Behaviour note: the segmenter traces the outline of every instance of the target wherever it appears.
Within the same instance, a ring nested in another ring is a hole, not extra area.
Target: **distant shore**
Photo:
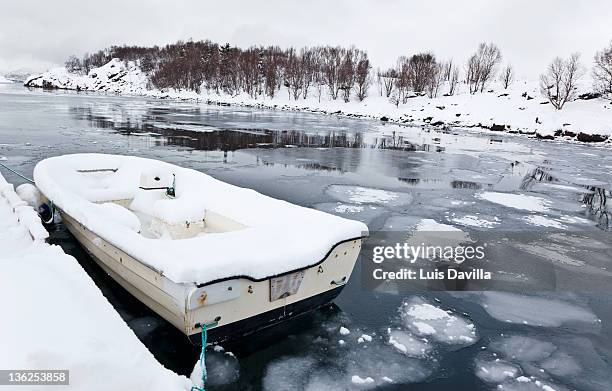
[[[539,139],[612,144],[612,102],[587,92],[580,94],[576,100],[567,104],[563,110],[557,111],[539,94],[537,83],[525,81],[517,81],[506,90],[495,84],[482,93],[470,94],[460,88],[455,95],[431,98],[424,96],[414,95],[407,99],[407,104],[394,105],[388,98],[381,96],[373,86],[368,97],[362,101],[345,102],[340,99],[330,100],[324,90],[320,95],[315,90],[305,99],[294,100],[289,98],[289,92],[282,88],[274,98],[262,96],[253,98],[245,93],[233,96],[203,90],[199,93],[192,91],[163,90],[152,88],[148,75],[132,62],[127,63],[114,59],[101,67],[91,70],[87,76],[68,73],[64,68],[57,68],[38,75],[31,76],[23,82],[25,86],[52,89],[63,89],[81,91],[101,91],[126,95],[147,96],[162,99],[171,99],[202,102],[212,105],[273,109],[296,111],[370,119],[415,126],[432,126],[442,128],[472,128],[486,131],[525,135]]]

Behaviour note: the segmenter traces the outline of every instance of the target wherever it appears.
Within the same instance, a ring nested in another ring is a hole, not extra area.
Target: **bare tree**
[[[466,81],[469,87],[470,93],[483,92],[487,84],[495,75],[497,65],[501,62],[502,56],[500,50],[495,44],[482,42],[479,46],[477,50],[468,60],[466,68]]]
[[[359,51],[357,58],[357,63],[355,71],[355,81],[356,87],[357,97],[359,101],[363,101],[367,95],[368,89],[371,82],[370,73],[371,66],[366,52]]]
[[[285,68],[285,75],[286,79],[285,82],[288,88],[289,96],[293,95],[294,100],[297,100],[301,93],[304,83],[304,69],[303,65],[301,61],[301,56],[298,56],[292,47],[289,51],[287,60]]]
[[[513,68],[511,64],[506,65],[502,70],[500,76],[500,81],[501,81],[504,88],[505,89],[506,89],[513,83],[514,79],[514,72]]]
[[[451,96],[455,94],[457,83],[458,85],[459,79],[459,68],[456,66],[454,66],[451,72],[450,78],[449,81],[449,86],[448,95],[450,95]]]
[[[561,110],[567,101],[571,100],[575,97],[577,84],[583,73],[583,69],[579,62],[580,54],[575,53],[565,60],[559,57],[555,58],[548,67],[547,72],[540,76],[540,88],[542,93],[557,110]]]
[[[396,69],[391,68],[379,74],[379,78],[381,79],[384,95],[387,99],[390,97],[396,84],[397,74]]]
[[[65,61],[64,65],[66,69],[69,73],[80,73],[82,72],[82,68],[81,61],[74,55],[72,55],[68,57],[69,58]]]
[[[409,88],[411,83],[409,61],[407,57],[402,56],[397,60],[397,64],[395,72],[396,75],[394,92],[392,96],[394,103],[398,106],[400,102],[405,104],[408,96],[407,92]]]
[[[444,63],[443,68],[443,80],[446,81],[450,81],[452,74],[452,72],[454,68],[453,60],[452,58],[450,59]]]
[[[340,68],[342,64],[342,49],[339,47],[325,47],[322,51],[322,70],[324,78],[329,90],[330,95],[333,100],[337,99],[340,88],[339,79]]]
[[[302,68],[303,76],[303,80],[302,95],[305,100],[308,94],[309,89],[314,80],[314,74],[317,70],[318,65],[316,61],[318,60],[315,51],[308,48],[302,48],[300,54],[300,61]]]
[[[408,68],[410,84],[414,92],[418,93],[422,92],[431,85],[433,79],[437,77],[436,75],[438,66],[435,57],[432,53],[420,53],[410,57],[408,64]]]
[[[345,102],[349,102],[352,88],[355,81],[355,71],[356,59],[357,51],[352,48],[351,49],[343,50],[343,60],[339,70],[339,81],[340,88],[343,92],[343,98]]]
[[[428,97],[433,98],[437,96],[439,89],[439,87],[443,84],[445,76],[444,65],[437,63],[432,68],[427,87]]]
[[[594,58],[593,76],[594,86],[595,90],[605,95],[612,95],[612,41],[609,46],[601,51],[597,52]]]

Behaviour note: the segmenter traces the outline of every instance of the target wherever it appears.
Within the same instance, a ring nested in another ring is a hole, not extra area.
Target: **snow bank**
[[[2,349],[0,356],[0,368],[57,369],[70,369],[70,388],[77,390],[190,390],[191,384],[189,380],[164,368],[140,342],[104,297],[73,257],[64,254],[60,247],[46,244],[40,232],[45,230],[38,219],[23,219],[20,210],[28,210],[35,213],[31,207],[17,201],[13,188],[0,176],[0,293],[0,306],[6,315],[4,321],[0,322],[0,345]]]
[[[37,208],[41,205],[42,201],[38,189],[34,186],[28,183],[26,183],[19,186],[15,189],[16,194],[24,201],[29,205],[33,207],[33,208]]]
[[[190,99],[216,104],[313,112],[371,118],[420,126],[427,125],[478,128],[488,131],[520,133],[546,138],[560,137],[582,141],[605,141],[612,133],[612,104],[603,98],[581,99],[568,103],[563,110],[557,111],[540,96],[538,81],[523,80],[516,82],[506,90],[497,83],[492,83],[487,92],[471,95],[464,84],[457,85],[457,93],[452,96],[443,96],[443,92],[436,98],[431,99],[424,96],[413,96],[404,104],[396,105],[387,98],[377,95],[374,85],[369,96],[363,102],[353,101],[346,103],[341,100],[331,100],[325,93],[320,100],[313,92],[306,99],[290,100],[286,92],[279,92],[273,99],[265,96],[252,97],[245,93],[234,95],[219,94],[202,88],[202,92],[148,89],[149,77],[133,62],[124,63],[117,59],[112,59],[109,63],[91,70],[87,76],[70,74],[63,68],[57,68],[29,78],[25,82],[25,86],[114,92],[183,100]],[[581,87],[581,93],[591,92],[588,88]],[[448,87],[442,86],[441,92]]]
[[[50,158],[38,163],[34,170],[34,178],[39,189],[60,208],[97,235],[158,271],[177,283],[192,282],[203,283],[217,279],[245,276],[260,279],[312,265],[322,260],[335,245],[343,241],[360,237],[368,231],[365,224],[271,198],[251,190],[230,185],[197,171],[154,160],[127,156],[92,154],[78,154]],[[135,231],[136,222],[128,217],[130,210],[103,210],[98,203],[134,199],[139,211],[168,222],[201,222],[206,213],[214,213],[235,222],[237,228],[228,232],[204,234],[186,239],[166,240],[146,237]],[[172,199],[166,197],[163,191],[140,190],[138,186],[169,186],[174,181],[172,174],[176,175],[176,197]],[[118,170],[91,173],[90,169],[117,169]]]

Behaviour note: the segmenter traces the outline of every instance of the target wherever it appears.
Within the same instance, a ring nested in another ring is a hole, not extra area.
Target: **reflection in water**
[[[445,148],[437,144],[439,139],[434,137],[431,144],[426,143],[418,144],[393,131],[388,136],[375,132],[341,129],[320,131],[286,130],[260,128],[232,127],[210,124],[210,113],[202,113],[199,107],[150,107],[124,108],[120,110],[103,110],[90,106],[70,108],[71,115],[79,119],[88,121],[92,127],[112,130],[128,137],[138,137],[159,146],[170,145],[208,151],[224,151],[224,161],[229,151],[253,148],[263,149],[302,148],[321,148],[378,149],[396,151],[444,152]],[[610,213],[607,209],[606,201],[611,191],[594,186],[588,186],[557,178],[553,175],[548,161],[544,160],[540,166],[513,161],[506,173],[499,176],[497,181],[470,180],[443,173],[440,178],[431,176],[431,171],[412,177],[404,175],[421,166],[422,162],[391,161],[391,165],[398,164],[393,174],[399,181],[412,187],[427,189],[456,189],[510,191],[531,191],[537,183],[547,183],[572,186],[585,189],[581,200],[601,229],[610,229]],[[345,160],[361,157],[341,155],[334,162],[287,158],[285,162],[257,157],[258,164],[266,166],[285,165],[311,170],[334,172],[345,172],[354,170],[359,164]]]
[[[591,186],[587,188],[593,192],[591,193],[583,195],[583,202],[588,208],[588,210],[591,215],[597,222],[599,227],[607,230],[612,228],[611,222],[612,214],[607,208],[607,198],[611,196],[611,191],[602,188]]]
[[[608,230],[612,228],[611,221],[612,213],[607,208],[607,199],[611,194],[610,190],[598,186],[575,183],[567,180],[563,180],[555,177],[549,170],[542,167],[532,167],[526,171],[520,185],[519,190],[529,190],[537,183],[549,183],[572,186],[578,188],[583,188],[585,191],[580,193],[581,201],[587,208],[588,214],[597,222],[597,226],[604,230]],[[531,166],[516,162],[512,167],[525,166]]]
[[[536,167],[526,172],[519,188],[521,190],[528,190],[533,187],[534,184],[540,182],[558,182],[550,173],[546,171],[541,167]],[[513,167],[524,166],[526,165],[515,161],[515,163],[511,163]]]
[[[377,133],[357,131],[335,131],[315,132],[295,130],[282,130],[236,127],[222,127],[192,120],[187,121],[180,118],[191,115],[196,118],[202,117],[198,109],[192,109],[192,113],[181,113],[177,119],[177,114],[170,109],[156,107],[148,108],[145,113],[107,112],[94,111],[93,107],[70,107],[70,113],[78,119],[88,121],[93,128],[110,129],[127,136],[149,137],[157,139],[157,145],[172,145],[208,151],[232,151],[248,148],[264,148],[301,147],[326,148],[340,147],[349,148],[370,148],[411,151],[443,152],[444,147],[428,144],[416,144],[408,141],[394,131],[391,135],[381,135]]]

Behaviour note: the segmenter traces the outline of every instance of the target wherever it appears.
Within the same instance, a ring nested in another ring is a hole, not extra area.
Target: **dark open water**
[[[29,176],[39,159],[78,151],[142,155],[200,170],[221,180],[298,204],[365,221],[372,231],[392,226],[399,231],[424,218],[454,226],[471,235],[490,230],[529,232],[534,241],[525,253],[543,264],[560,261],[562,269],[571,272],[574,290],[589,290],[593,293],[549,293],[531,302],[532,294],[506,297],[440,292],[412,294],[389,290],[374,291],[362,288],[359,265],[346,289],[331,306],[225,347],[236,358],[218,351],[208,353],[209,389],[360,389],[350,381],[354,375],[375,380],[369,387],[420,390],[486,390],[505,382],[504,389],[537,390],[548,384],[554,389],[612,390],[612,303],[609,271],[612,260],[609,214],[603,201],[610,193],[612,178],[612,153],[608,147],[537,141],[521,137],[471,133],[463,130],[439,131],[386,125],[378,122],[311,114],[241,108],[213,107],[193,103],[68,92],[50,92],[0,84],[0,160]],[[199,354],[178,332],[120,288],[98,268],[60,224],[51,239],[76,257],[134,332],[166,367],[188,376]],[[445,343],[428,337],[432,350],[422,358],[407,358],[388,344],[387,328],[404,328],[397,314],[402,302],[416,299],[428,301],[475,325],[478,341],[473,345]],[[545,199],[549,210],[539,212],[508,207],[478,198],[485,192],[520,194]],[[491,379],[476,376],[482,361],[496,358],[514,367],[530,381]],[[372,343],[360,343],[356,340],[363,333],[373,336]],[[7,179],[17,184],[23,180],[3,171]],[[352,330],[347,336],[338,333],[340,325]],[[566,259],[579,261],[579,266],[563,264]],[[513,254],[502,258],[511,266]],[[584,241],[584,237],[597,237],[597,242]],[[386,373],[393,383],[380,379]],[[582,239],[569,240],[577,232]],[[568,236],[552,238],[553,232]],[[515,341],[524,341],[518,350]]]

